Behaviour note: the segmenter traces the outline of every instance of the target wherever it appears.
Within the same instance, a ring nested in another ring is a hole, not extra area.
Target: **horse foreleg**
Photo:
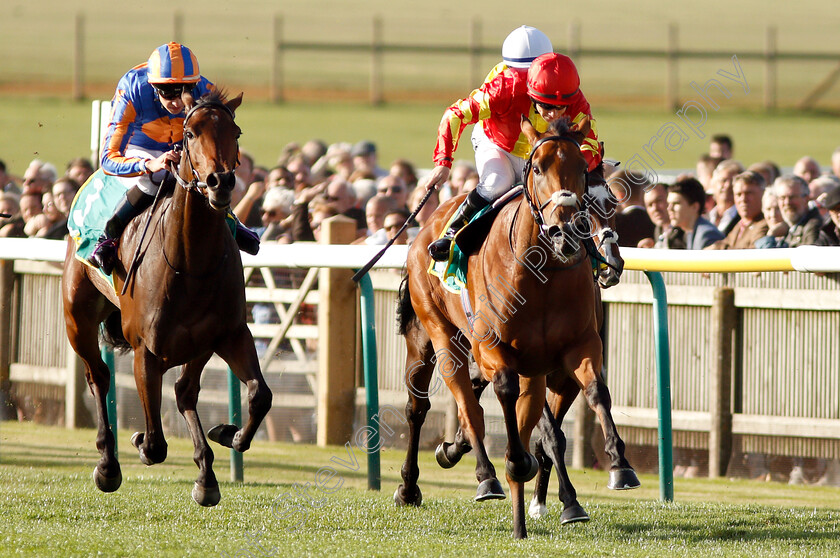
[[[435,453],[438,464],[444,468],[450,468],[455,466],[465,454],[470,452],[472,448],[463,429],[459,426],[453,443],[445,442],[441,443],[437,448]],[[469,367],[473,393],[477,401],[479,401],[484,390],[489,384],[482,376],[480,371],[475,363],[472,360]]]
[[[548,483],[553,464],[557,469],[559,488],[559,498],[564,507],[561,517],[561,524],[588,521],[589,517],[577,500],[576,491],[570,480],[565,464],[566,439],[561,427],[563,418],[580,390],[574,382],[568,380],[559,393],[552,393],[545,406],[539,424],[541,435],[536,444],[538,457],[541,467],[537,477],[533,500],[528,513],[533,517],[540,517],[547,512],[546,502]]]
[[[120,487],[122,479],[121,470],[115,451],[115,433],[111,431],[108,415],[106,399],[110,384],[110,371],[102,359],[98,343],[98,323],[86,318],[91,309],[86,308],[80,313],[74,311],[74,301],[65,303],[67,308],[65,315],[68,336],[71,346],[84,362],[86,379],[94,399],[97,417],[97,429],[96,446],[100,454],[100,459],[93,472],[94,483],[102,492],[114,492]]]
[[[203,369],[212,354],[208,353],[184,365],[180,375],[175,384],[175,394],[179,411],[185,419],[194,447],[194,461],[199,469],[199,474],[192,491],[192,497],[200,506],[215,506],[220,500],[219,486],[212,467],[214,456],[213,452],[206,440],[196,408],[200,386],[200,379]]]
[[[242,429],[230,424],[218,425],[208,432],[208,438],[222,445],[243,452],[248,449],[259,426],[271,407],[272,394],[261,372],[253,338],[245,323],[235,333],[227,337],[216,350],[219,355],[229,366],[233,372],[246,387],[248,394],[249,414],[248,421]]]
[[[408,395],[405,411],[409,426],[409,435],[406,459],[401,470],[403,482],[395,491],[394,500],[399,505],[410,505],[419,506],[422,502],[422,494],[418,485],[419,474],[418,459],[420,439],[420,433],[430,406],[429,395],[429,388],[434,369],[432,361],[433,349],[431,342],[422,327],[415,327],[406,334],[407,353],[405,378]]]
[[[164,372],[158,358],[145,347],[135,348],[134,361],[134,375],[139,397],[144,411],[146,428],[145,433],[136,432],[131,438],[131,442],[138,450],[141,462],[148,466],[165,461],[168,449],[163,433],[160,414],[161,406],[162,376]]]
[[[610,460],[610,476],[608,488],[618,490],[638,488],[640,483],[634,471],[625,457],[625,445],[619,435],[610,411],[611,405],[611,397],[608,389],[600,373],[600,342],[597,352],[590,351],[581,354],[581,358],[577,359],[578,367],[569,367],[575,369],[574,374],[582,388],[588,404],[597,415],[599,419],[605,439],[605,451]],[[583,355],[596,355],[595,359]]]

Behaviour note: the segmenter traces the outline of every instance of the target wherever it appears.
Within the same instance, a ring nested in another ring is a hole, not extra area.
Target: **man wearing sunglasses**
[[[441,120],[434,156],[435,167],[426,180],[425,188],[432,189],[444,184],[448,178],[461,133],[467,125],[475,124],[472,137],[479,183],[457,210],[447,231],[429,246],[429,254],[437,261],[447,261],[454,236],[482,209],[508,191],[515,184],[522,181],[522,172],[530,151],[529,141],[520,130],[521,116],[527,116],[539,132],[545,132],[549,123],[565,116],[575,125],[591,115],[589,105],[579,88],[579,77],[573,62],[568,57],[553,53],[553,48],[547,36],[533,27],[523,26],[510,33],[503,43],[502,52],[503,61],[491,70],[483,84],[466,98],[458,101],[449,107]],[[601,154],[593,119],[592,128],[581,148],[591,171],[601,166]]]
[[[195,100],[215,90],[215,86],[199,73],[198,59],[190,49],[178,43],[170,42],[155,49],[147,61],[129,70],[120,80],[111,103],[112,110],[101,158],[101,166],[105,173],[119,177],[128,190],[107,224],[89,262],[110,275],[116,261],[118,239],[129,222],[151,205],[162,182],[169,162],[178,163],[180,156],[176,150],[183,142],[184,102],[181,95],[188,91]],[[243,250],[255,254],[258,249],[258,237],[237,222],[237,241]]]

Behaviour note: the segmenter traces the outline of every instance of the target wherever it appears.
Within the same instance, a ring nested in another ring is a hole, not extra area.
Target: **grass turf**
[[[559,525],[560,505],[555,496],[549,500],[549,517],[528,521],[529,540],[512,540],[510,503],[506,500],[479,504],[470,501],[475,489],[471,458],[452,470],[441,472],[430,452],[422,452],[420,464],[424,505],[419,508],[396,508],[392,499],[404,453],[394,449],[382,453],[382,492],[367,491],[364,455],[356,449],[359,470],[344,470],[333,458],[348,460],[347,449],[258,442],[245,456],[245,485],[221,482],[222,500],[216,508],[199,508],[188,496],[196,473],[189,440],[171,438],[168,462],[146,469],[128,445],[129,432],[119,432],[124,483],[118,492],[103,495],[94,488],[90,474],[97,458],[93,430],[68,430],[25,423],[0,423],[0,518],[0,556],[248,556],[430,556],[544,556],[550,553],[583,556],[835,556],[840,554],[840,493],[839,489],[727,480],[675,479],[675,503],[658,502],[658,477],[642,475],[643,487],[637,491],[611,492],[606,489],[606,473],[592,470],[570,471],[581,502],[593,519],[588,524]],[[330,494],[300,488],[316,481],[316,471],[331,464],[340,472],[328,485],[343,484]],[[228,451],[216,447],[216,471],[221,481],[227,478]]]

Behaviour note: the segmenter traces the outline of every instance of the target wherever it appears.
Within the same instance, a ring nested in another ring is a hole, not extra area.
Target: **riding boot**
[[[109,276],[112,272],[116,263],[118,240],[128,223],[151,205],[154,200],[154,196],[142,192],[136,185],[127,191],[125,196],[118,205],[113,215],[106,224],[102,235],[88,260],[93,265],[99,268]]]
[[[436,261],[448,261],[453,239],[460,230],[469,223],[472,218],[482,209],[491,203],[479,194],[477,190],[473,190],[468,195],[464,202],[460,205],[451,221],[450,227],[443,236],[430,244],[428,248],[430,256]]]
[[[258,253],[260,246],[260,238],[258,234],[244,225],[237,219],[236,222],[236,226],[235,239],[240,250],[252,255],[256,255]]]

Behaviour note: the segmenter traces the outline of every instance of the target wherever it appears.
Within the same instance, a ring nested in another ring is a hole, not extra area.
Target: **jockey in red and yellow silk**
[[[491,70],[481,87],[473,91],[468,98],[459,100],[447,109],[440,123],[434,157],[434,164],[450,167],[462,133],[466,125],[477,124],[482,126],[485,135],[500,148],[521,159],[528,159],[531,147],[521,130],[520,121],[522,114],[527,115],[537,130],[542,134],[547,128],[547,123],[539,114],[528,94],[527,79],[527,69],[510,67],[503,61]],[[591,123],[591,129],[581,148],[590,172],[601,163],[602,157],[595,124],[589,103],[579,89],[569,100],[565,115],[573,125],[588,117]]]

